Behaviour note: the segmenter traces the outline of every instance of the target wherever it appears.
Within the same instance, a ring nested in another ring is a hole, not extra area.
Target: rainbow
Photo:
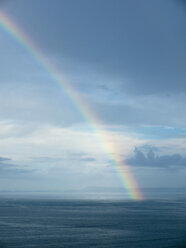
[[[84,101],[82,97],[74,90],[67,79],[50,61],[39,49],[29,37],[23,32],[19,26],[14,23],[11,19],[4,11],[0,11],[0,27],[7,33],[25,49],[38,64],[43,70],[47,71],[51,79],[58,84],[63,91],[69,98],[73,104],[86,120],[94,131],[98,138],[100,143],[103,147],[107,154],[109,159],[118,173],[120,179],[128,194],[131,199],[136,200],[140,200],[144,199],[143,195],[128,165],[124,164],[123,160],[118,153],[118,149],[116,145],[113,141],[110,140],[111,136],[107,129],[106,131],[103,125],[90,108]]]

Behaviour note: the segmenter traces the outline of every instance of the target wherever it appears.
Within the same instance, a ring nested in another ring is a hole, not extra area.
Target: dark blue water
[[[146,201],[138,202],[130,201],[126,202],[118,201],[58,200],[4,200],[0,199],[0,247],[15,247],[19,248],[24,247],[64,247],[70,248],[74,247],[79,248],[95,247],[104,248],[115,247],[138,248],[153,248],[184,247],[184,238],[186,238],[186,201],[182,200],[172,201]]]

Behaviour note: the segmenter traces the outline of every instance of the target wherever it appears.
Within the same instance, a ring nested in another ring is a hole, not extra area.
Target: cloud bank
[[[156,155],[156,153],[152,150],[154,149],[149,148],[148,152],[146,153],[142,151],[138,148],[135,148],[133,156],[125,160],[127,161],[124,161],[130,165],[131,165],[139,167],[143,167],[160,168],[171,168],[175,169],[182,168],[186,168],[186,158],[179,154],[165,155],[160,155],[162,156]]]

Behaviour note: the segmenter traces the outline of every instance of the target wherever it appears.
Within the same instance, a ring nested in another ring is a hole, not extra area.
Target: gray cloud
[[[41,163],[49,162],[50,163],[59,162],[63,160],[62,156],[61,158],[51,157],[44,156],[40,156],[38,157],[30,157],[31,160],[38,163],[38,162]]]
[[[99,86],[98,84],[98,89],[104,90],[105,91],[109,91],[110,90],[109,87],[104,84],[100,84]]]
[[[59,157],[55,158],[57,157],[31,157],[32,160],[39,162],[55,162],[62,161],[67,157],[72,159],[70,160],[90,161],[94,161],[97,159],[88,156],[86,153],[80,153],[76,152],[78,153],[68,152],[64,152],[63,156]]]
[[[138,148],[135,148],[133,156],[125,160],[127,161],[124,161],[130,165],[131,165],[139,167],[143,167],[162,168],[170,168],[175,169],[182,168],[186,168],[186,158],[179,154],[165,155],[160,156],[155,154],[155,153],[152,148],[149,148],[148,152],[146,153],[142,151]]]
[[[8,177],[6,176],[11,177],[16,177],[20,175],[26,174],[28,175],[33,172],[34,172],[34,170],[28,169],[20,168],[16,165],[12,163],[8,163],[6,162],[11,160],[11,158],[6,158],[0,157],[0,177]]]
[[[1,175],[11,170],[12,168],[13,170],[13,165],[6,162],[12,160],[9,158],[0,157],[0,175]]]
[[[0,157],[0,163],[5,161],[12,160],[10,158]]]
[[[71,153],[67,153],[66,156],[69,156],[67,157],[72,159],[70,160],[73,160],[85,162],[92,162],[96,161],[96,159],[92,157],[88,156],[88,154],[84,153],[79,153],[81,152],[77,153],[79,152],[74,153],[70,152]]]
[[[88,157],[84,157],[86,158],[82,158],[81,161],[88,162],[93,162],[97,160],[94,158]]]
[[[134,125],[132,126],[149,125],[173,126],[185,127],[185,120],[184,109],[186,104],[184,99],[183,102],[180,95],[180,101],[178,98],[168,99],[159,98],[155,99],[146,98],[142,100],[143,101],[131,98],[132,103],[128,102],[124,103],[115,103],[95,102],[91,103],[94,111],[99,117],[102,121],[106,123],[117,124]]]

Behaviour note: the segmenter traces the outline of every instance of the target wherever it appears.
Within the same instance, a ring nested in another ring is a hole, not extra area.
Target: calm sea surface
[[[138,248],[155,248],[184,247],[184,238],[186,238],[186,200],[176,200],[178,201],[164,200],[144,201],[140,202],[130,201],[126,202],[122,201],[68,200],[16,200],[0,199],[0,247],[15,247],[19,248],[24,247],[36,247],[40,248],[45,247],[86,248],[91,247],[104,248],[115,247]]]

